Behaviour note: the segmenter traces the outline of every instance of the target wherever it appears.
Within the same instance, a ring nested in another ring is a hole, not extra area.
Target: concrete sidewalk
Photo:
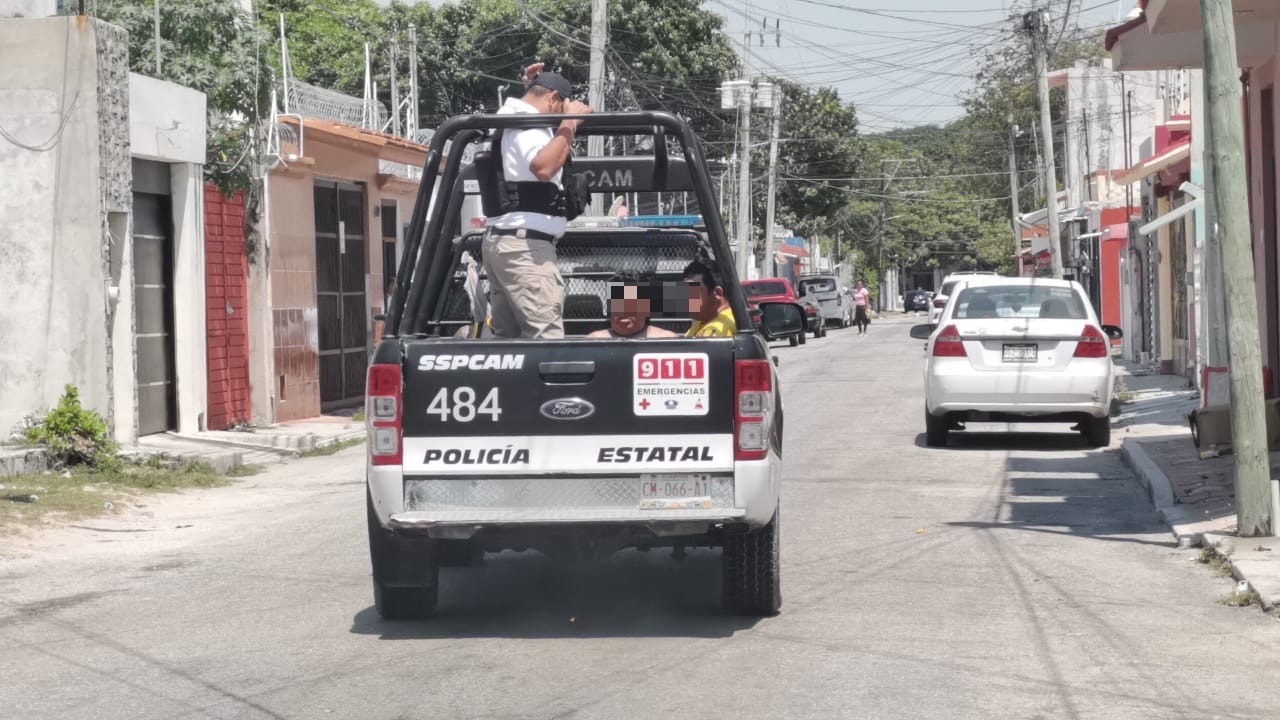
[[[162,453],[173,458],[205,462],[224,473],[238,465],[269,464],[333,445],[363,440],[365,433],[364,422],[345,415],[328,415],[303,420],[284,422],[269,426],[253,427],[242,431],[228,430],[183,434],[172,432],[140,437],[137,446],[125,451],[144,455]]]
[[[363,440],[365,433],[364,420],[356,420],[348,412],[251,428],[241,431],[209,431],[186,434],[171,432],[142,436],[134,446],[120,447],[120,453],[127,457],[144,457],[160,455],[179,460],[208,463],[217,472],[225,474],[235,466],[269,464],[334,445]],[[48,469],[48,461],[44,449],[18,444],[0,444],[0,478],[42,472]]]
[[[1117,385],[1124,397],[1121,415],[1113,421],[1113,430],[1121,436],[1121,454],[1147,492],[1154,506],[1181,547],[1213,547],[1230,562],[1233,574],[1258,593],[1266,611],[1280,605],[1280,561],[1271,557],[1280,551],[1280,538],[1237,538],[1234,496],[1234,460],[1230,455],[1202,458],[1191,437],[1187,415],[1199,405],[1199,395],[1184,378],[1150,373],[1126,363],[1117,362]],[[1280,452],[1271,453],[1273,473],[1280,472]]]

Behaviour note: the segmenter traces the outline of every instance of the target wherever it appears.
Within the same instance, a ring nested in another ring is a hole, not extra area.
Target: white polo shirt
[[[535,156],[555,137],[555,127],[546,127],[504,132],[502,146],[503,163],[505,179],[510,182],[539,181],[530,168]],[[565,218],[535,212],[517,211],[487,219],[487,226],[504,229],[525,228],[557,236],[563,235],[567,222]],[[536,108],[520,99],[508,98],[496,114],[539,113]],[[563,188],[559,170],[550,181]]]

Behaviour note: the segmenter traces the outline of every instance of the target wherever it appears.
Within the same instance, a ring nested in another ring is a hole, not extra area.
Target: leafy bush
[[[116,445],[108,438],[106,422],[96,411],[84,408],[80,402],[77,389],[69,383],[57,406],[44,415],[37,423],[26,430],[27,443],[43,445],[47,450],[54,466],[71,466],[84,465],[95,467],[116,463]]]

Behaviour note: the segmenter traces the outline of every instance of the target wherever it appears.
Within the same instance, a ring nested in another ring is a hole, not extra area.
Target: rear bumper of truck
[[[638,488],[641,479],[639,475],[546,477],[466,477],[430,478],[404,476],[398,467],[369,467],[370,492],[381,524],[392,531],[444,539],[466,539],[484,530],[541,526],[564,528],[577,526],[606,527],[632,527],[657,536],[697,534],[719,524],[758,528],[768,523],[776,509],[780,484],[780,460],[775,456],[766,461],[736,463],[734,473],[710,473],[710,493],[696,501],[675,503],[673,508],[642,500]]]

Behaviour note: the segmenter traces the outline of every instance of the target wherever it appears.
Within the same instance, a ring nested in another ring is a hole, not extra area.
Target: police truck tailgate
[[[719,473],[734,471],[734,348],[733,339],[611,341],[572,339],[557,341],[455,341],[421,340],[406,342],[404,367],[403,470],[406,477],[504,477]]]

